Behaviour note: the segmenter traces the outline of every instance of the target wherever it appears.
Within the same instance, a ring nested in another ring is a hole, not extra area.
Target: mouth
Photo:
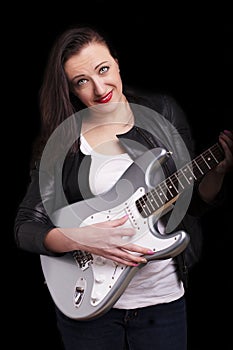
[[[98,103],[106,103],[110,101],[112,97],[113,93],[111,90],[108,94],[99,99],[98,98]]]

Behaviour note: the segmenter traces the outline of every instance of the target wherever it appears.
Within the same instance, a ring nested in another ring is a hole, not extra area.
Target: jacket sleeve
[[[25,195],[17,210],[14,226],[14,233],[16,245],[21,249],[31,252],[40,254],[51,255],[51,256],[58,255],[51,252],[46,249],[43,243],[45,237],[50,230],[55,227],[45,209],[42,200],[40,192],[39,179],[39,170],[37,166],[30,172],[30,181]],[[52,203],[53,201],[53,194],[54,180],[48,178],[46,192],[46,196],[45,200]]]
[[[185,113],[176,101],[171,97],[165,94],[164,99],[164,110],[163,112],[171,123],[173,125],[174,125],[179,134],[182,138],[189,152],[191,160],[192,160],[197,156],[196,151],[196,147],[192,133],[191,128]],[[198,186],[201,180],[197,181],[194,185],[192,199],[189,206],[188,210],[188,214],[193,216],[200,217],[213,208],[217,207],[223,204],[226,197],[225,187],[223,186],[219,193],[216,197],[212,202],[207,203],[203,201],[199,194],[198,190]]]
[[[212,209],[220,206],[224,203],[226,196],[226,188],[223,186],[216,198],[210,203],[203,201],[199,194],[198,187],[200,181],[196,181],[193,188],[191,200],[187,210],[187,212],[180,224],[180,228],[188,232],[190,237],[190,243],[186,249],[183,256],[185,263],[189,268],[196,263],[200,258],[202,250],[202,218],[206,213],[211,211]],[[191,161],[195,156],[196,158],[195,144],[189,124],[188,120],[185,114],[173,98],[165,95],[164,112],[167,117],[174,126],[183,139],[186,146],[190,154]],[[184,266],[180,269],[181,275],[184,271]],[[182,195],[185,202],[186,191]]]

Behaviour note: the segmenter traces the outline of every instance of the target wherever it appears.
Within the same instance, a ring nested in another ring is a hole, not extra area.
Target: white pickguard
[[[133,227],[136,231],[136,235],[132,238],[124,237],[122,244],[132,243],[147,247],[155,252],[163,250],[171,246],[176,242],[177,238],[175,235],[170,238],[162,239],[159,233],[159,238],[153,233],[154,229],[153,225],[150,227],[152,223],[151,217],[146,219],[140,215],[135,205],[135,201],[145,193],[145,188],[139,188],[127,201],[109,210],[96,213],[85,219],[80,226],[92,225],[99,222],[102,222],[119,218],[127,214],[129,219],[123,227]],[[120,276],[126,268],[126,266],[122,264],[122,265],[111,260],[92,254],[93,260],[86,268],[91,268],[93,271],[93,277],[94,277],[91,295],[91,302],[93,306],[96,305],[106,298],[108,294],[118,280]]]

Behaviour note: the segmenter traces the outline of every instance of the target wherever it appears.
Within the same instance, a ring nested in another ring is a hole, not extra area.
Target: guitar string
[[[183,190],[184,190],[186,186],[191,184],[195,180],[197,180],[195,173],[196,173],[198,169],[202,176],[206,171],[203,169],[207,167],[207,171],[210,170],[219,163],[219,162],[223,157],[220,145],[217,143],[211,147],[175,173],[169,177],[151,191],[145,194],[140,198],[138,199],[143,209],[144,207],[143,205],[150,203],[153,210],[158,209],[162,206],[157,203],[155,196],[157,196],[162,205],[167,203]],[[147,201],[151,195],[152,196],[152,200],[156,202],[157,208],[154,208],[151,203],[151,200]],[[193,177],[187,178],[185,174],[187,167]],[[176,186],[179,182],[182,188],[180,192]],[[171,189],[175,189],[175,194],[172,193]],[[185,181],[184,185],[182,182],[183,178]],[[208,161],[208,164],[205,159],[202,158],[206,158]],[[192,165],[192,170],[190,169],[190,165]],[[149,214],[151,212],[149,209]],[[161,196],[162,193],[163,199]],[[167,195],[170,197],[169,199]]]
[[[173,184],[178,181],[176,174],[182,171],[182,169],[187,168],[187,164],[177,172],[169,177],[161,183],[156,186],[153,190],[147,193],[130,203],[125,202],[125,210],[124,210],[127,215],[131,216],[131,221],[134,222],[134,214],[133,214],[135,206],[140,215],[142,211],[148,216],[158,210],[164,205],[174,198],[179,192]],[[199,170],[200,171],[198,167],[195,162],[196,162],[202,167],[205,163],[201,156],[206,156],[211,157],[211,162],[217,166],[218,159],[217,162],[211,154],[211,151],[215,152],[217,151],[220,153],[215,157],[222,157],[219,144],[216,144],[204,152],[196,158],[189,163],[193,165],[193,170]],[[120,212],[113,213],[111,217],[112,220],[119,217]],[[169,182],[173,189],[175,187],[175,195],[171,190],[168,185],[165,184]],[[111,213],[107,210],[106,214],[108,217]],[[171,199],[167,198],[169,192]],[[158,194],[162,192],[163,198]],[[185,177],[182,173],[182,178],[186,179]],[[161,192],[158,192],[159,188],[161,189]],[[138,209],[137,203],[140,205]],[[155,203],[157,207],[154,206],[154,202]],[[186,186],[188,185],[191,183],[187,183]]]

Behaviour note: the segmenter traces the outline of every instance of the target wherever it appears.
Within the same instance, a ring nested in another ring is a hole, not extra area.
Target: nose
[[[103,80],[104,79],[102,79],[98,77],[98,78],[93,79],[94,87],[94,91],[97,96],[100,96],[104,94],[105,92],[105,84]]]

